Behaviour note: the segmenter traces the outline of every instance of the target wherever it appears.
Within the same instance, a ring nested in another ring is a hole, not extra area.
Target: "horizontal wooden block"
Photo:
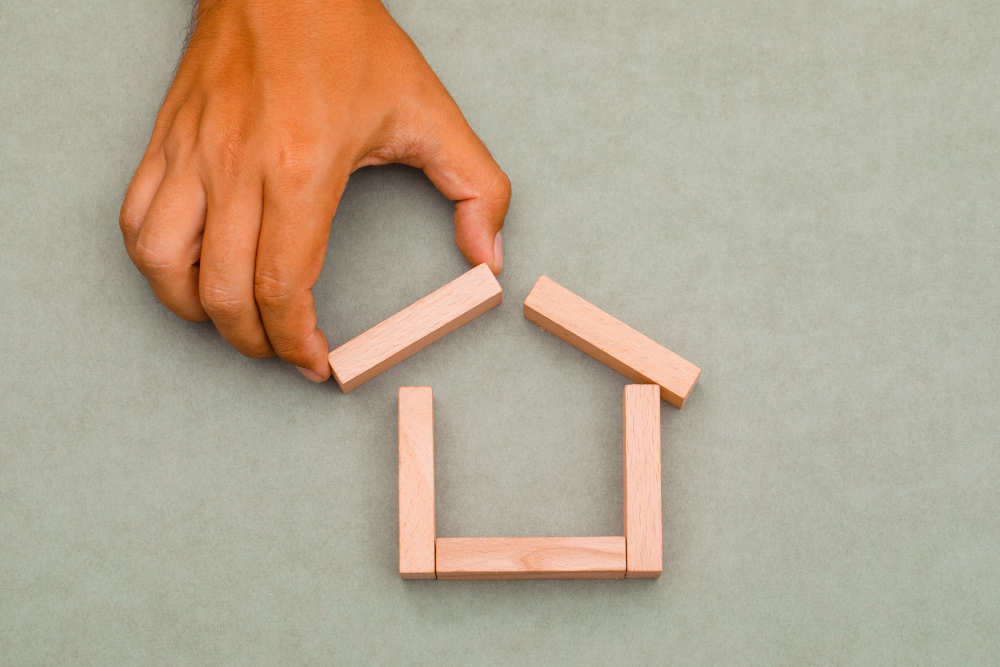
[[[335,378],[345,394],[418,351],[502,302],[502,290],[487,264],[482,264],[329,353],[329,361]]]
[[[652,384],[640,385],[626,385],[623,396],[624,526],[625,530],[627,578],[658,578],[662,570],[662,535],[660,453],[660,407],[658,386]]]
[[[513,538],[438,538],[436,550],[437,579],[445,580],[577,579],[611,579],[624,577],[626,566],[625,537],[517,537]]]
[[[431,387],[400,387],[398,415],[399,425],[399,474],[398,478],[399,496],[399,570],[402,579],[435,579],[435,536],[433,405],[433,396]]]
[[[524,316],[584,352],[636,382],[659,385],[662,398],[679,408],[683,405],[697,381],[701,371],[698,367],[621,322],[545,276],[541,276],[524,302]]]

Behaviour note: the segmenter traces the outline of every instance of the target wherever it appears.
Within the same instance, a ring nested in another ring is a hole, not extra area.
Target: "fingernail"
[[[309,369],[301,367],[296,366],[300,373],[308,379],[313,382],[318,383],[323,382],[323,378],[317,373]]]
[[[498,272],[502,270],[503,262],[503,245],[500,231],[495,235],[494,248],[494,267]]]

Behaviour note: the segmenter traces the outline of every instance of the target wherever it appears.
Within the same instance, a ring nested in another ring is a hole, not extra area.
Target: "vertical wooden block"
[[[496,580],[519,579],[611,579],[624,577],[626,564],[625,538],[620,537],[569,537],[461,538],[437,538],[437,578],[441,580],[472,580],[481,579]]]
[[[495,306],[502,302],[502,290],[487,264],[482,264],[329,353],[329,360],[335,379],[345,393],[350,391]]]
[[[662,571],[662,535],[660,453],[660,414],[659,391],[656,385],[626,385],[623,394],[624,523],[626,548],[626,578],[658,578]]]
[[[541,275],[524,303],[524,316],[584,352],[636,382],[659,385],[661,397],[680,409],[697,382],[701,371],[698,367],[628,326],[546,277]]]
[[[435,579],[435,525],[433,431],[433,396],[431,387],[399,387],[399,564],[401,579]]]

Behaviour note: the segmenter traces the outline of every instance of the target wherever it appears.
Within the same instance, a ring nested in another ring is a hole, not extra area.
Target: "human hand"
[[[186,321],[211,320],[230,345],[249,357],[277,356],[297,366],[307,378],[317,382],[329,379],[328,341],[317,325],[312,292],[324,261],[332,219],[350,174],[359,167],[397,162],[420,168],[454,205],[455,244],[471,264],[489,263],[495,275],[502,267],[501,230],[510,200],[510,183],[411,40],[376,0],[201,0],[192,37],[154,125],[151,140],[126,193],[119,220],[127,252],[163,304]]]

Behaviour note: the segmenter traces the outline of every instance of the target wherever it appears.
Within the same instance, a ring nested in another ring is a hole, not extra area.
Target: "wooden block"
[[[435,579],[435,536],[433,429],[433,396],[431,387],[399,387],[399,564],[401,579]]]
[[[625,386],[623,394],[624,524],[627,556],[627,578],[658,578],[662,570],[662,531],[660,457],[660,406],[657,386],[652,384]]]
[[[437,538],[437,578],[443,580],[566,579],[611,579],[624,577],[626,565],[625,537],[517,537],[513,538]]]
[[[679,408],[683,405],[696,383],[701,372],[699,368],[608,314],[546,277],[541,275],[524,303],[524,316],[584,352],[636,382],[659,385],[662,398]]]
[[[502,302],[502,289],[486,264],[482,264],[329,353],[329,361],[335,378],[345,394],[418,351]]]

